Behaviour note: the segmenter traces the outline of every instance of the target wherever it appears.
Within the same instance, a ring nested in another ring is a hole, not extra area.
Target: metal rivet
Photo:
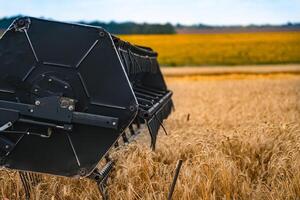
[[[79,174],[82,176],[86,175],[86,170],[83,168],[82,167],[79,171]]]
[[[134,111],[135,109],[135,107],[133,106],[131,106],[129,107],[130,111]]]
[[[64,86],[65,89],[68,89],[68,86]]]
[[[37,100],[36,102],[35,100],[35,105],[38,106],[42,103],[41,102]]]
[[[99,34],[101,37],[105,36],[105,34],[102,30]]]
[[[52,81],[51,77],[50,79],[48,79],[49,82],[53,82]]]
[[[32,109],[28,110],[32,113],[35,111]]]
[[[9,147],[9,145],[6,145],[5,148],[8,149]]]
[[[19,19],[21,20],[17,20],[19,21],[17,22],[19,26],[24,26],[25,24],[25,20],[23,19]]]
[[[116,124],[116,122],[112,122],[112,125],[115,126]]]
[[[34,92],[38,92],[38,89],[34,89]]]

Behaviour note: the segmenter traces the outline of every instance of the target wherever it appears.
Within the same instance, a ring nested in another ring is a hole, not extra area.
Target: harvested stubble
[[[174,95],[176,111],[166,123],[166,128],[170,133],[166,137],[161,130],[156,151],[152,152],[147,146],[147,137],[141,137],[139,143],[134,143],[119,151],[113,153],[113,157],[118,158],[117,167],[110,181],[109,192],[111,199],[166,199],[172,177],[172,171],[175,167],[177,160],[181,158],[184,162],[175,190],[174,199],[297,199],[300,195],[300,76],[280,76],[277,77],[253,80],[254,79],[220,79],[216,81],[208,80],[168,79],[170,88],[174,90]],[[94,184],[89,181],[70,180],[62,178],[45,177],[45,181],[36,188],[34,199],[100,199],[99,195]],[[18,193],[21,188],[20,182],[14,172],[1,171],[0,182],[1,198],[19,199]],[[20,195],[24,195],[21,190]]]

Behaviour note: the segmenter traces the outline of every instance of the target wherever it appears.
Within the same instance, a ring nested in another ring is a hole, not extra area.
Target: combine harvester
[[[109,33],[100,27],[71,24],[26,17],[22,17],[14,21],[0,40],[0,166],[5,168],[18,170],[28,199],[30,195],[30,188],[39,182],[41,178],[39,174],[43,173],[60,176],[82,178],[91,178],[96,181],[104,197],[106,180],[115,162],[109,158],[109,150],[119,145],[120,141],[128,142],[131,136],[135,136],[142,126],[148,127],[151,137],[151,145],[154,150],[159,128],[171,112],[173,105],[171,98],[173,93],[168,90],[159,67],[156,52],[149,48],[132,45]],[[105,158],[106,164],[99,170],[98,163]]]

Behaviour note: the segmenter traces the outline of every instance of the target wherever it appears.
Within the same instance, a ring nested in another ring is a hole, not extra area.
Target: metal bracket
[[[14,21],[12,28],[14,28],[15,32],[16,31],[24,32],[22,31],[29,29],[29,27],[31,23],[30,18],[24,17],[20,18],[19,18]]]
[[[12,122],[9,122],[0,127],[0,132],[4,131],[13,125]]]
[[[75,100],[66,98],[64,97],[53,96],[49,97],[46,97],[35,100],[35,105],[0,100],[0,108],[10,109],[24,116],[38,118],[37,124],[38,123],[43,126],[43,122],[40,120],[50,120],[62,123],[66,123],[69,124],[74,123],[95,126],[116,129],[118,128],[118,118],[106,116],[87,113],[79,112],[75,112]],[[32,119],[31,122],[35,122]]]

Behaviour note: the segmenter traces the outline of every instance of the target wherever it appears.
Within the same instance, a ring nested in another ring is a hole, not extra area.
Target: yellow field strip
[[[225,65],[236,66],[240,65],[273,64],[287,64],[300,63],[300,32],[262,32],[258,33],[240,33],[228,34],[224,33],[214,34],[185,34],[163,35],[121,35],[121,38],[130,42],[144,46],[149,46],[159,53],[158,59],[161,64],[167,66],[194,66],[217,65]]]

